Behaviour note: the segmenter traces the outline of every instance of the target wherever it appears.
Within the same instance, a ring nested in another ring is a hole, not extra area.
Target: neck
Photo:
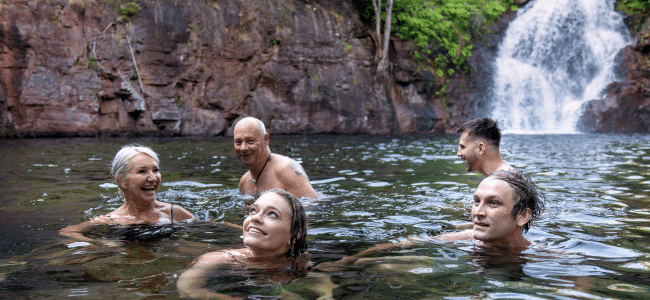
[[[484,241],[484,245],[501,249],[516,250],[524,249],[532,243],[526,239],[523,235],[523,231],[520,232],[516,233],[515,232],[514,237],[504,240]]]
[[[125,202],[122,207],[126,210],[129,215],[134,216],[139,216],[146,215],[150,213],[154,210],[154,203],[142,202],[133,200],[132,197],[125,196]]]
[[[509,169],[510,167],[502,158],[500,154],[496,154],[486,158],[482,166],[483,167],[478,170],[484,177],[486,177],[490,174],[498,170]]]
[[[254,261],[259,259],[260,260],[278,262],[282,262],[287,260],[286,254],[289,249],[284,248],[273,250],[269,250],[259,249],[248,247],[247,249],[248,257]]]
[[[251,173],[251,177],[254,183],[257,183],[257,181],[262,174],[272,155],[269,151],[268,156],[263,156],[265,157],[263,161],[261,163],[257,163],[256,165],[249,169]]]

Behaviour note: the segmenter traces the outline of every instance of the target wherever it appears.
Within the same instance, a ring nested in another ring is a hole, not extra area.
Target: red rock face
[[[473,116],[476,87],[469,77],[456,73],[444,98],[435,93],[446,84],[428,71],[419,71],[411,54],[415,48],[408,42],[393,40],[390,51],[391,75],[388,83],[376,73],[375,46],[368,26],[361,23],[351,1],[264,1],[260,0],[196,1],[149,0],[137,1],[141,9],[136,16],[120,16],[113,1],[1,1],[0,14],[0,136],[149,135],[231,135],[233,124],[241,117],[252,116],[262,119],[273,134],[316,134],[321,133],[378,134],[420,132],[450,132]]]
[[[579,129],[585,132],[608,133],[650,133],[650,19],[644,29],[638,33],[635,45],[628,46],[621,51],[622,59],[621,71],[625,76],[622,81],[611,83],[606,90],[607,95],[605,99],[592,100],[584,106],[585,112],[579,123]]]

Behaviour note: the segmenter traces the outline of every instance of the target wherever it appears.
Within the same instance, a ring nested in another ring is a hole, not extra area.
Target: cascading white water
[[[494,109],[491,117],[499,122],[500,126],[504,131],[514,133],[575,133],[577,122],[582,112],[582,105],[587,101],[600,98],[603,91],[608,84],[616,80],[614,69],[616,54],[630,42],[629,34],[620,14],[614,11],[614,0],[533,0],[518,12],[518,16],[511,22],[498,52],[491,103]]]

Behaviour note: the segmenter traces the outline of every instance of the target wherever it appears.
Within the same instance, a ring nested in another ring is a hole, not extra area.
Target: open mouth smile
[[[252,233],[263,235],[265,235],[267,234],[260,229],[255,227],[249,227],[247,231],[247,232]]]
[[[487,227],[485,228],[489,227],[489,224],[484,223],[480,222],[474,222],[474,225],[478,227]]]

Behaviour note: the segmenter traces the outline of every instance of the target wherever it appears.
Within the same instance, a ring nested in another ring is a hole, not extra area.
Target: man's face
[[[234,130],[234,148],[237,156],[240,161],[247,166],[251,165],[260,160],[260,157],[268,146],[267,142],[257,126],[252,121],[244,124],[237,124]]]
[[[513,219],[511,212],[514,206],[514,190],[509,184],[502,180],[494,178],[486,178],[480,184],[474,194],[474,204],[472,208],[473,229],[473,235],[474,239],[498,245],[509,245],[509,241],[513,240],[523,233],[523,226],[528,220],[522,223],[526,217],[521,214]]]
[[[457,156],[466,161],[466,169],[468,172],[477,171],[478,167],[479,156],[477,152],[477,147],[478,141],[469,137],[467,132],[463,132],[460,137],[459,145],[459,149],[457,153]]]

